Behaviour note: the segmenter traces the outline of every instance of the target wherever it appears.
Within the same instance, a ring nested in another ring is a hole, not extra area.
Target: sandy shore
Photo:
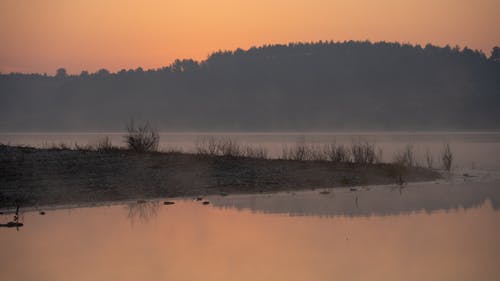
[[[0,209],[13,208],[18,204],[24,207],[42,205],[58,205],[164,197],[198,196],[221,194],[271,192],[287,190],[298,190],[347,186],[390,184],[396,183],[399,173],[397,167],[391,164],[378,164],[364,165],[349,163],[335,163],[324,161],[302,161],[241,158],[232,158],[217,156],[208,156],[180,153],[138,153],[122,150],[105,152],[62,149],[41,149],[0,145]],[[422,168],[405,169],[403,176],[405,181],[412,182],[433,180],[440,177],[438,172]]]

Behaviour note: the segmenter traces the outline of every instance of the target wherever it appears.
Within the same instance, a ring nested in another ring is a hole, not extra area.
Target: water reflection
[[[493,183],[441,184],[430,183],[403,187],[398,186],[392,187],[384,187],[336,188],[326,192],[318,190],[303,192],[272,194],[243,195],[227,197],[218,197],[211,199],[212,204],[220,208],[235,208],[239,210],[247,209],[255,212],[277,214],[287,214],[291,216],[318,216],[322,217],[341,216],[377,216],[407,214],[422,211],[429,213],[440,210],[451,210],[475,208],[489,200],[494,210],[500,210],[500,185]]]
[[[23,217],[23,212],[20,212],[20,207],[21,206],[17,205],[15,211],[13,215],[13,219],[12,220],[7,222],[8,223],[0,223],[0,227],[12,228],[16,228],[17,232],[24,224],[23,221],[24,215]]]
[[[498,195],[493,186],[436,186],[408,186],[402,190],[389,188],[381,189],[332,190],[328,193],[317,190],[303,193],[250,196],[211,197],[209,206],[194,200],[180,200],[169,206],[154,202],[85,208],[50,210],[44,217],[35,212],[25,212],[26,226],[18,232],[0,228],[0,280],[123,280],[204,280],[281,280],[292,281],[306,280],[325,281],[334,279],[343,280],[498,280],[500,253],[500,217]],[[148,221],[139,227],[130,227],[131,219]]]
[[[136,220],[138,220],[141,222],[146,223],[151,219],[157,216],[160,205],[160,201],[146,201],[138,200],[140,201],[126,204],[126,208],[128,212],[127,217],[133,225]]]

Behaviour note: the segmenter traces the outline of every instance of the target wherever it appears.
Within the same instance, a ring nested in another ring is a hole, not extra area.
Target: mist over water
[[[186,152],[195,152],[197,141],[209,138],[224,139],[229,138],[238,142],[239,144],[265,148],[268,152],[269,157],[277,158],[282,156],[283,148],[292,147],[303,142],[313,145],[320,145],[332,143],[350,145],[353,141],[360,140],[371,142],[383,150],[382,159],[387,162],[393,161],[394,155],[408,144],[413,145],[417,159],[421,165],[425,166],[425,157],[427,150],[435,157],[436,165],[439,166],[439,156],[445,144],[450,144],[455,156],[455,164],[460,168],[495,170],[500,171],[500,146],[500,133],[494,132],[394,132],[323,133],[297,132],[292,133],[276,132],[205,133],[201,132],[162,132],[160,136],[159,150],[178,150]],[[71,147],[76,144],[81,145],[94,144],[104,137],[109,137],[113,144],[119,146],[124,146],[124,133],[116,132],[74,132],[72,133],[0,133],[0,142],[5,144],[24,145],[39,147],[49,147],[63,143]]]

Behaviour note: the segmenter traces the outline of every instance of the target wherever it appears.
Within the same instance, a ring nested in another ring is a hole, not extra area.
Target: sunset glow
[[[457,45],[483,50],[488,56],[492,47],[500,44],[500,37],[498,33],[500,2],[496,0],[418,0],[363,0],[359,1],[343,0],[280,0],[260,1],[222,0],[204,1],[196,0],[174,1],[125,1],[121,0],[91,1],[31,0],[23,1],[1,0],[0,5],[0,72],[36,72],[53,74],[58,67],[65,67],[69,73],[79,73],[83,70],[94,71],[103,68],[115,71],[125,68],[156,68],[170,64],[174,59],[183,58],[205,59],[211,52],[222,49],[246,48],[257,45],[303,41],[333,40],[337,41],[352,40],[395,41],[416,44]]]

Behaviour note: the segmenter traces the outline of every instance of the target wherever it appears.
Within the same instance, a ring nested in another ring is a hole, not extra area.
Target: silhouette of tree
[[[500,47],[496,46],[492,49],[490,59],[493,60],[497,61],[500,60]]]
[[[56,70],[56,74],[55,77],[59,78],[63,78],[67,77],[67,72],[65,68],[59,68]]]
[[[109,75],[111,73],[106,69],[102,69],[98,70],[95,74],[97,77],[105,77]]]

